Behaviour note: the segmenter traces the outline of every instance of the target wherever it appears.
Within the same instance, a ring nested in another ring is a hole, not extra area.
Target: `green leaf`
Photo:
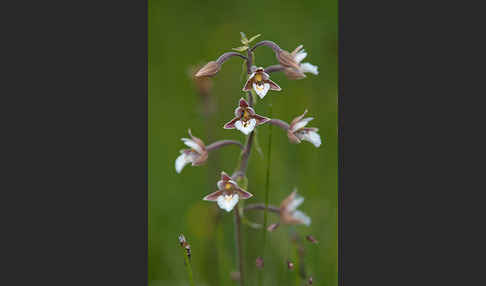
[[[240,32],[241,38],[241,40],[242,44],[246,45],[248,42],[248,40],[246,36],[243,32]]]
[[[233,48],[232,49],[239,52],[243,52],[247,50],[248,48],[248,46],[239,46],[241,47]]]
[[[260,34],[258,34],[252,37],[248,40],[248,43],[250,43],[260,36],[262,35]]]

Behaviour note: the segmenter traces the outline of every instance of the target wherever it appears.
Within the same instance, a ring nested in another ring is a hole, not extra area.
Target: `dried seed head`
[[[215,61],[210,61],[198,71],[195,75],[195,77],[211,77],[215,75],[221,69],[221,65]]]
[[[287,260],[287,265],[289,270],[293,270],[294,268],[294,264],[289,260]]]
[[[189,244],[188,243],[185,247],[186,251],[186,253],[189,259],[191,258],[191,248]]]
[[[259,256],[259,257],[256,258],[256,266],[258,269],[262,269],[264,267],[264,263],[263,258]]]
[[[189,257],[187,258],[191,258],[191,248],[189,244],[187,243],[186,239],[182,233],[181,233],[178,238],[180,245],[180,246],[186,250],[186,255]]]
[[[310,285],[314,284],[313,283],[313,278],[312,277],[313,276],[309,277],[307,284]]]
[[[276,223],[272,224],[267,227],[267,231],[272,232],[278,228],[279,224],[280,223]]]
[[[317,244],[318,242],[312,235],[308,235],[307,234],[306,239],[312,243]]]

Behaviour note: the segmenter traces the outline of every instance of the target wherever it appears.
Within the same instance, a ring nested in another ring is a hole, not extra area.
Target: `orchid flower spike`
[[[297,191],[295,189],[287,198],[283,200],[280,206],[280,218],[283,223],[288,224],[303,224],[307,226],[311,225],[311,218],[302,212],[298,210],[296,210],[299,205],[303,203],[304,199],[303,197],[297,195]]]
[[[315,75],[318,75],[318,67],[307,62],[303,63],[300,62],[307,56],[307,52],[306,51],[302,49],[304,45],[299,45],[291,54],[295,61],[299,66],[299,69],[296,69],[288,67],[284,70],[284,72],[288,78],[293,80],[305,78],[306,77],[305,73],[311,73]]]
[[[224,129],[232,129],[236,128],[237,129],[246,135],[253,131],[257,125],[261,125],[271,120],[270,119],[256,114],[253,108],[249,107],[248,103],[245,99],[241,98],[239,102],[239,106],[234,111],[236,117],[224,125]]]
[[[237,184],[229,175],[224,172],[221,172],[221,180],[217,182],[218,190],[204,197],[203,200],[208,201],[216,201],[220,208],[230,212],[238,202],[239,199],[247,199],[253,196],[252,194],[240,188]]]
[[[270,90],[280,91],[281,89],[276,83],[269,79],[269,74],[265,73],[263,68],[259,67],[250,75],[242,90],[245,91],[250,91],[252,87],[259,96],[259,97],[263,99],[267,92]]]
[[[291,122],[287,133],[289,140],[293,143],[301,143],[301,140],[307,141],[311,143],[316,147],[319,147],[321,144],[321,140],[320,136],[317,132],[319,128],[311,128],[305,127],[310,121],[314,119],[313,117],[304,118],[307,112],[307,109],[303,114],[297,117]]]
[[[208,157],[208,153],[205,145],[202,140],[192,135],[190,128],[188,132],[191,138],[184,138],[180,139],[191,149],[184,149],[180,151],[181,155],[179,155],[175,161],[175,168],[177,173],[180,173],[187,163],[192,163],[192,166],[198,166],[202,164],[206,161]]]

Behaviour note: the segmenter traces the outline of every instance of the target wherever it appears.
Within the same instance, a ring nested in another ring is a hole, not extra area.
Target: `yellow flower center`
[[[262,81],[263,77],[262,79],[262,74],[261,73],[257,73],[255,76],[255,80],[258,82]]]
[[[231,189],[232,185],[230,183],[226,183],[225,188],[227,190]]]
[[[246,121],[250,119],[250,112],[249,114],[248,110],[245,109],[243,115],[243,119]]]

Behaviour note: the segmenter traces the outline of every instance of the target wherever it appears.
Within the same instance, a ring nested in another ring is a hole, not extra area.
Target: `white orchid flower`
[[[315,147],[319,147],[321,144],[321,138],[318,133],[318,128],[309,128],[305,127],[310,121],[314,119],[313,117],[303,118],[307,112],[307,109],[303,114],[297,117],[292,121],[290,125],[287,133],[288,137],[292,143],[301,143],[302,140],[312,143]]]
[[[189,130],[189,134],[191,138],[184,138],[180,139],[191,149],[184,149],[180,151],[181,155],[179,155],[175,161],[175,168],[177,173],[180,173],[187,164],[192,163],[192,166],[197,166],[202,164],[206,161],[208,157],[208,153],[205,146],[204,142],[200,139],[192,135],[190,128]]]
[[[222,171],[221,176],[221,180],[217,182],[218,190],[204,197],[203,200],[216,202],[220,208],[225,210],[229,212],[233,209],[240,199],[247,199],[253,196],[252,194],[240,188],[237,184],[229,175]]]
[[[235,117],[230,121],[224,125],[224,129],[232,129],[236,128],[237,129],[246,135],[252,132],[256,126],[261,125],[271,120],[270,119],[256,114],[254,110],[250,107],[245,99],[241,98],[239,102],[239,106],[235,110]]]
[[[307,226],[311,225],[311,218],[304,213],[296,209],[304,202],[304,198],[298,195],[295,189],[287,198],[283,200],[280,206],[280,211],[281,221],[287,224],[303,224]]]
[[[257,93],[259,97],[263,99],[266,94],[269,90],[281,91],[281,89],[276,83],[269,79],[269,74],[265,73],[263,68],[259,67],[250,75],[242,90],[245,91],[249,91],[253,88],[256,93]]]

